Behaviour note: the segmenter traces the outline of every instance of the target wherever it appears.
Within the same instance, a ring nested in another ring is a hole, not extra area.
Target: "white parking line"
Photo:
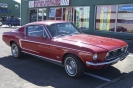
[[[100,76],[89,73],[85,72],[84,74],[97,78],[108,82],[111,81],[111,80]]]

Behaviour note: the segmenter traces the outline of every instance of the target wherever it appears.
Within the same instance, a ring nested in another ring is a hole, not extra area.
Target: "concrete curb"
[[[123,75],[117,78],[112,80],[109,82],[107,82],[99,86],[95,87],[96,88],[103,88],[116,82],[124,79],[128,76],[133,75],[133,72],[130,72],[130,73]]]

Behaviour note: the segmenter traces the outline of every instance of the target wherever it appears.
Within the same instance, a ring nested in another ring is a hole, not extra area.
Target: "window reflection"
[[[122,33],[120,32],[133,33],[133,27],[132,29],[133,23],[133,4],[126,4],[124,5],[113,5],[97,6],[96,9],[96,19],[95,30],[101,30],[106,31],[117,32]]]
[[[29,22],[33,22],[37,21],[37,10],[35,8],[34,10],[30,10],[29,13]]]
[[[42,9],[38,9],[38,21],[42,21],[42,16],[43,12],[42,14]]]
[[[96,26],[95,24],[96,28],[95,26],[96,29],[94,30],[100,30],[109,31],[113,31],[111,30],[116,31],[114,30],[115,28],[116,11],[116,6],[114,5],[110,5],[106,6],[97,6],[96,9],[97,13],[96,11]]]
[[[118,13],[117,26],[121,27],[116,30],[118,32],[124,32],[133,33],[133,8],[130,7],[133,7],[133,5],[119,5]]]
[[[29,22],[41,21],[46,20],[46,8],[41,8],[39,9],[35,9],[29,10]]]
[[[89,22],[90,8],[89,6],[85,7],[69,7],[63,8],[65,7],[57,8],[49,8],[51,9],[49,13],[49,17],[51,17],[48,19],[53,20],[63,20],[71,22],[75,24],[77,28],[81,29],[79,30],[85,30],[83,29],[88,30],[89,28]]]

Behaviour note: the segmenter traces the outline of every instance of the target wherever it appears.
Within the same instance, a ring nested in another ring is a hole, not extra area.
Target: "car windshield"
[[[72,23],[58,23],[49,25],[46,26],[51,34],[52,37],[58,37],[68,35],[70,35],[82,33],[82,32],[75,27]]]

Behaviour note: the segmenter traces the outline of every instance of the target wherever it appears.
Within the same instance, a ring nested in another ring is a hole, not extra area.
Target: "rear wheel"
[[[11,49],[11,50],[13,57],[18,58],[18,59],[22,57],[23,53],[22,54],[21,50],[18,45],[14,42],[13,44],[12,42]]]
[[[81,77],[84,73],[85,69],[85,67],[82,61],[77,57],[73,55],[67,55],[65,58],[64,64],[65,70],[67,74],[68,75],[73,78],[77,78]]]

